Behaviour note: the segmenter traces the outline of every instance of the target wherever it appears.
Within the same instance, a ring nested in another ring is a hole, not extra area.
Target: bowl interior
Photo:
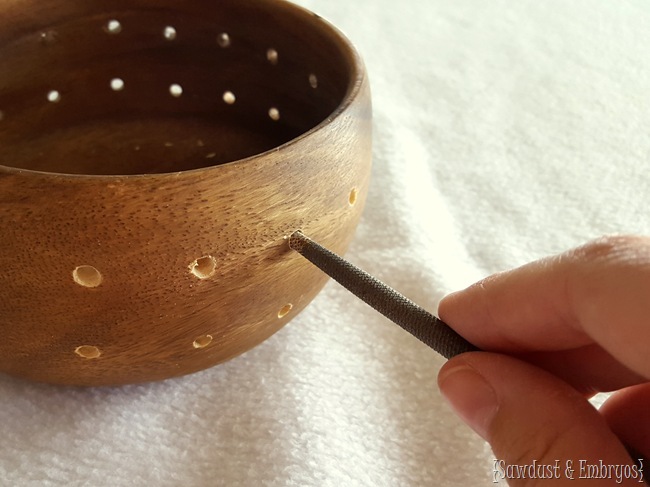
[[[264,0],[179,1],[76,1],[7,0],[0,7],[0,59],[4,60],[0,76],[0,165],[47,172],[97,175],[163,173],[194,169],[234,161],[272,149],[312,129],[331,115],[343,102],[355,79],[355,57],[344,39],[318,16],[285,2]]]

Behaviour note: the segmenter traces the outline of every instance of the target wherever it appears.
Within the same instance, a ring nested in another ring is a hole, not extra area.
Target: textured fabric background
[[[364,218],[347,257],[432,311],[445,294],[484,276],[566,248],[608,232],[649,233],[650,83],[650,8],[646,1],[484,0],[303,0],[299,2],[334,23],[352,39],[366,61],[373,91],[375,135],[373,180]],[[0,486],[90,485],[95,486],[446,486],[491,485],[492,455],[481,440],[455,418],[437,390],[435,377],[442,359],[331,282],[314,302],[285,328],[257,348],[221,366],[181,379],[116,389],[83,390],[32,384],[0,375]]]

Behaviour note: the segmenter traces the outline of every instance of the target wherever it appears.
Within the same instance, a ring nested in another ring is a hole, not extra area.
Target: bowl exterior
[[[76,385],[111,385],[156,380],[198,371],[238,355],[272,335],[312,300],[327,280],[324,275],[287,246],[286,236],[298,228],[340,254],[346,250],[362,212],[369,184],[371,157],[371,110],[368,82],[362,68],[350,102],[317,128],[279,148],[248,159],[209,168],[169,174],[132,176],[78,176],[51,174],[0,167],[0,335],[0,371],[33,380]]]

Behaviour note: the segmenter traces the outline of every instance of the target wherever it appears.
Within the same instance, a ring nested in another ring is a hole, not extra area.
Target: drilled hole
[[[84,287],[94,288],[98,286],[102,283],[103,278],[101,274],[95,267],[88,265],[82,265],[75,268],[72,273],[74,282]]]
[[[318,79],[316,75],[312,73],[312,74],[309,75],[309,83],[312,88],[316,89],[318,86]]]
[[[223,48],[229,47],[231,43],[229,35],[226,33],[222,33],[218,35],[217,41],[219,46]]]
[[[178,84],[174,84],[170,85],[169,90],[170,94],[174,97],[180,97],[183,93],[183,88]]]
[[[214,275],[216,268],[216,259],[209,255],[207,255],[195,260],[190,264],[189,268],[191,273],[195,276],[200,279],[206,279]]]
[[[193,347],[198,349],[199,348],[203,348],[207,346],[212,342],[213,338],[212,336],[208,334],[197,338],[193,343]]]
[[[122,28],[121,24],[118,20],[112,19],[107,22],[104,28],[105,31],[110,34],[117,34],[121,32]]]
[[[235,94],[230,91],[225,91],[223,95],[223,99],[225,103],[231,105],[235,103],[236,99]]]
[[[82,345],[75,349],[75,353],[81,357],[88,359],[93,359],[97,358],[101,355],[101,351],[95,346],[86,345]]]
[[[349,194],[348,201],[350,206],[354,206],[357,201],[358,196],[358,192],[357,188],[352,188]]]
[[[56,42],[57,40],[58,35],[56,31],[54,30],[49,30],[40,33],[40,42],[45,45],[50,45]]]
[[[113,78],[110,83],[110,86],[113,91],[121,91],[124,87],[124,81],[120,78]]]
[[[59,92],[56,90],[51,90],[47,95],[47,100],[52,103],[57,103],[61,100],[61,96]]]
[[[282,318],[285,316],[292,310],[293,306],[291,303],[287,303],[279,310],[277,314],[278,318]]]
[[[175,145],[171,142],[168,141],[164,143],[164,146],[168,148],[170,148],[174,146]]]
[[[205,157],[207,158],[205,159],[211,159],[215,157],[216,157],[216,153],[214,152],[210,152],[212,153],[208,153]]]
[[[168,40],[173,40],[175,39],[177,34],[176,29],[172,26],[166,26],[163,32],[163,36]]]
[[[267,58],[267,59],[271,64],[276,65],[278,62],[278,53],[275,49],[271,48],[269,49],[268,49],[266,54]]]
[[[269,109],[268,114],[271,119],[275,121],[278,121],[280,118],[280,114],[278,109],[274,107],[273,107]]]

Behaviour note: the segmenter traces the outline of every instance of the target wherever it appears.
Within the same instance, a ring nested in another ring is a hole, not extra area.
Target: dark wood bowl
[[[327,278],[287,246],[286,237],[299,227],[339,254],[347,248],[362,211],[370,177],[371,111],[368,83],[362,63],[350,43],[333,27],[313,13],[280,0],[171,1],[97,0],[4,0],[0,7],[0,146],[0,371],[33,380],[76,385],[111,385],[163,379],[204,369],[244,352],[273,334],[313,299]]]

